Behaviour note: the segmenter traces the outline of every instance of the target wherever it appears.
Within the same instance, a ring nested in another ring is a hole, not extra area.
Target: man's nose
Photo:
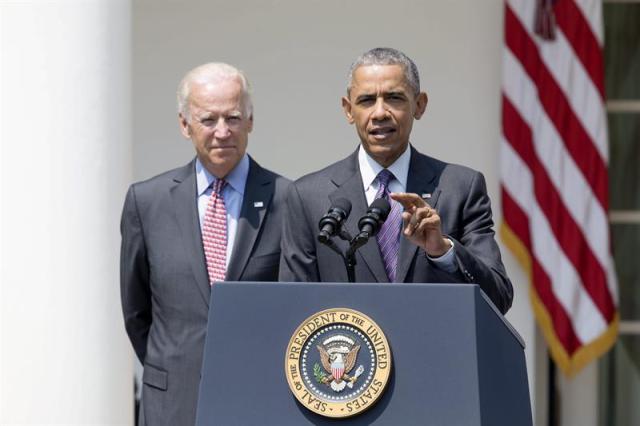
[[[387,111],[385,107],[384,100],[384,99],[380,97],[376,99],[376,101],[372,115],[372,118],[376,120],[383,120],[387,118]]]
[[[222,118],[217,121],[214,131],[215,133],[215,137],[219,139],[224,139],[229,137],[231,133],[229,127],[228,123],[223,119]]]

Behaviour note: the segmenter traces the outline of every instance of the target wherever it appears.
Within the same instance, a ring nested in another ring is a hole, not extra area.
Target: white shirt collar
[[[359,166],[365,192],[367,191],[377,177],[378,173],[384,169],[381,165],[374,160],[360,145],[358,155]],[[397,181],[401,184],[402,188],[407,188],[407,181],[411,155],[410,145],[407,145],[407,148],[395,162],[387,168],[395,177]]]
[[[245,186],[249,171],[250,164],[248,155],[246,152],[241,159],[231,172],[224,178],[230,187],[241,195],[244,195]],[[196,172],[197,194],[199,196],[206,192],[206,191],[216,179],[202,164],[198,158],[196,158],[195,168]]]

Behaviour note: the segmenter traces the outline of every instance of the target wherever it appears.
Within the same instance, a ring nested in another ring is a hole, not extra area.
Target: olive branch
[[[324,383],[324,381],[326,377],[326,375],[319,364],[317,363],[316,362],[313,368],[313,372],[315,379],[318,383]]]

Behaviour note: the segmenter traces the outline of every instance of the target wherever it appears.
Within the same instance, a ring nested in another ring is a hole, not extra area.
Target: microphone
[[[319,224],[320,231],[317,237],[319,242],[326,244],[328,243],[331,237],[339,233],[343,223],[350,214],[352,206],[350,201],[344,198],[339,198],[323,217],[320,219]]]
[[[379,198],[374,200],[368,209],[366,214],[359,220],[358,225],[360,232],[356,239],[364,238],[364,243],[371,237],[376,235],[390,212],[391,208],[389,201],[385,198]]]

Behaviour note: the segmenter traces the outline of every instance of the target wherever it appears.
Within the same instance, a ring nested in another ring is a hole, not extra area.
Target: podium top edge
[[[431,288],[454,288],[459,291],[464,290],[479,293],[487,304],[513,336],[523,349],[527,347],[524,340],[514,327],[510,323],[500,312],[490,299],[477,284],[459,283],[374,283],[360,282],[356,283],[340,282],[278,282],[256,281],[225,281],[213,283],[213,287],[250,286],[275,286],[279,287],[296,286],[345,286],[362,285],[376,287],[389,287],[391,286],[406,289]]]
[[[355,283],[343,282],[280,282],[258,281],[224,281],[213,283],[213,286],[245,285],[264,285],[287,286],[293,285],[306,286],[312,285],[325,286],[344,286],[363,285],[381,287],[386,287],[390,286],[406,288],[443,287],[449,288],[454,287],[459,289],[466,288],[470,289],[475,287],[479,288],[478,284],[460,283],[392,283],[370,282],[359,282]]]

